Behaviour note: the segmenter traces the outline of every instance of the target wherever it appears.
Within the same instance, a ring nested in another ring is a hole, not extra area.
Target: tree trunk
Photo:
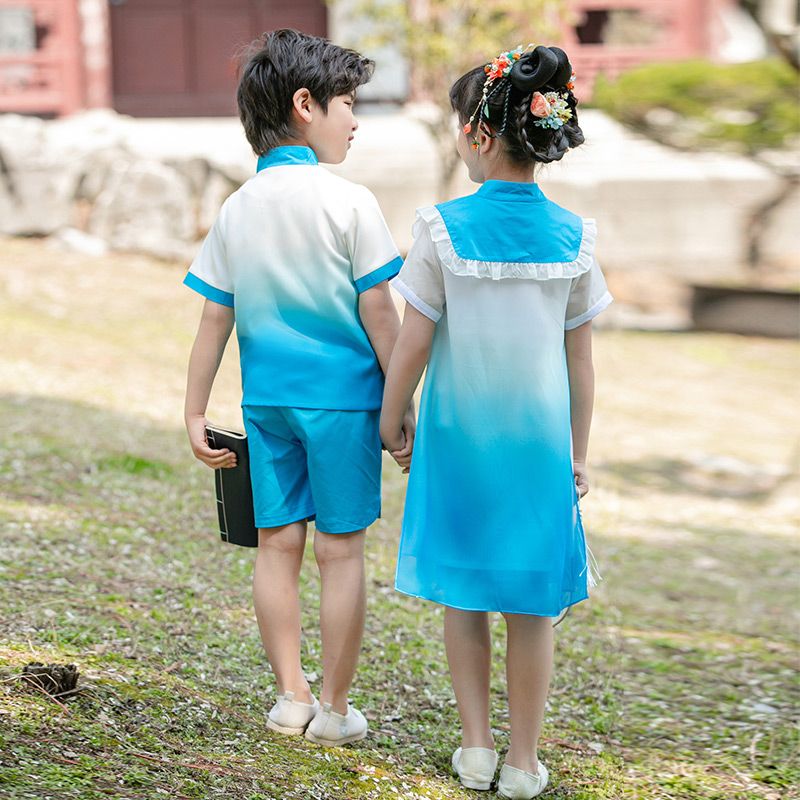
[[[800,184],[800,175],[780,173],[773,169],[773,174],[780,178],[781,182],[776,192],[754,209],[749,218],[745,229],[747,262],[748,268],[752,274],[758,274],[764,266],[763,259],[763,242],[772,216],[791,196]]]

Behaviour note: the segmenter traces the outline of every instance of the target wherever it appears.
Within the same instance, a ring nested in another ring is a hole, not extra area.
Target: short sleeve
[[[407,302],[434,322],[438,322],[444,312],[445,298],[444,282],[441,263],[438,258],[428,225],[421,219],[417,219],[414,230],[415,238],[398,276],[391,282],[391,286],[401,294]]]
[[[374,195],[365,187],[359,185],[352,223],[346,233],[346,239],[352,265],[352,275],[357,291],[361,293],[383,281],[393,278],[398,272],[402,264],[402,260]]]
[[[183,282],[190,288],[216,303],[230,307],[234,307],[234,286],[226,255],[222,226],[223,208],[206,237]]]
[[[565,317],[565,330],[570,330],[576,328],[592,319],[609,306],[613,299],[609,291],[603,274],[597,260],[593,258],[590,269],[572,279]]]

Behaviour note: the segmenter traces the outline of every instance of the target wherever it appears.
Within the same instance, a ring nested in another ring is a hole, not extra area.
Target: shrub
[[[798,108],[799,76],[790,65],[776,58],[760,61],[735,64],[718,64],[699,60],[644,65],[628,71],[614,81],[598,78],[592,104],[621,122],[669,144],[680,146],[724,148],[752,154],[761,150],[789,147],[800,134],[800,112]]]

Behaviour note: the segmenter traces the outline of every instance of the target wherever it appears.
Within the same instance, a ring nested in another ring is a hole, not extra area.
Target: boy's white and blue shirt
[[[372,410],[380,408],[384,377],[358,314],[358,294],[396,275],[403,264],[374,195],[365,187],[336,176],[321,167],[313,151],[306,146],[280,146],[259,158],[257,173],[226,200],[183,282],[211,301],[234,308],[241,357],[243,404],[343,410]]]
[[[570,399],[564,333],[590,321],[613,301],[595,256],[596,228],[594,220],[582,218],[549,201],[536,184],[490,180],[472,195],[418,210],[413,243],[401,271],[391,284],[412,306],[437,323],[422,398],[398,561],[396,587],[401,591],[465,610],[487,610],[555,616],[565,607],[586,598],[591,578],[573,474]]]

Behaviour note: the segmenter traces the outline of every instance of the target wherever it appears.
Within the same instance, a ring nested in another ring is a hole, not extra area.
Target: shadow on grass
[[[626,461],[607,461],[597,465],[596,471],[604,475],[607,482],[622,488],[627,492],[639,493],[656,491],[668,494],[698,495],[720,499],[730,499],[757,504],[766,501],[795,477],[791,469],[771,471],[731,458],[718,458],[710,455],[706,458],[680,459],[649,456],[642,459]],[[800,449],[792,458],[793,467],[800,461]]]

